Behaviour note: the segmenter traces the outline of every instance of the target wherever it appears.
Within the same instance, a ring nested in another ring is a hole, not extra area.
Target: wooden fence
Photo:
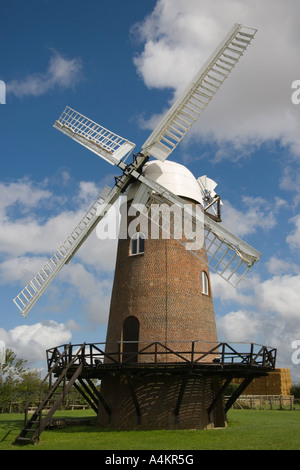
[[[293,395],[241,395],[234,404],[233,408],[238,409],[280,409],[278,410],[290,409],[291,410],[300,409],[298,405],[297,407],[294,406],[299,404],[300,400],[295,400]]]

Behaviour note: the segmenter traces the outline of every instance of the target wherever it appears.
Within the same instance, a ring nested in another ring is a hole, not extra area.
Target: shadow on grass
[[[1,420],[0,423],[0,443],[1,443],[8,440],[14,439],[22,429],[24,425],[24,419],[22,415],[19,419],[13,419]]]

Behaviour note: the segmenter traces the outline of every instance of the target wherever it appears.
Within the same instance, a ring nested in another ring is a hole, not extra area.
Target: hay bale
[[[292,382],[290,373],[290,369],[286,368],[278,368],[271,372],[269,372],[267,376],[265,376],[253,379],[249,386],[245,389],[242,395],[286,395],[284,396],[290,395],[290,390],[292,386]],[[239,384],[244,380],[241,378],[239,379],[234,379],[233,382]]]

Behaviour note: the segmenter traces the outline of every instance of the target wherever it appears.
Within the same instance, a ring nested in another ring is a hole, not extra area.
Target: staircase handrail
[[[68,343],[70,344],[66,345],[62,353],[60,354],[55,363],[48,372],[38,387],[29,398],[26,402],[21,412],[22,413],[24,413],[28,408],[33,399],[41,389],[52,373],[55,368],[58,364],[60,360],[70,347],[72,343]]]

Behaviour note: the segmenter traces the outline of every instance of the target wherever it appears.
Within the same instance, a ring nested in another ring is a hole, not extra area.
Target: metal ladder
[[[143,146],[143,152],[151,155],[159,159],[164,161],[184,137],[188,131],[203,112],[247,48],[254,36],[257,30],[236,24],[204,65],[183,94],[174,104],[162,122],[161,126],[153,132]]]

